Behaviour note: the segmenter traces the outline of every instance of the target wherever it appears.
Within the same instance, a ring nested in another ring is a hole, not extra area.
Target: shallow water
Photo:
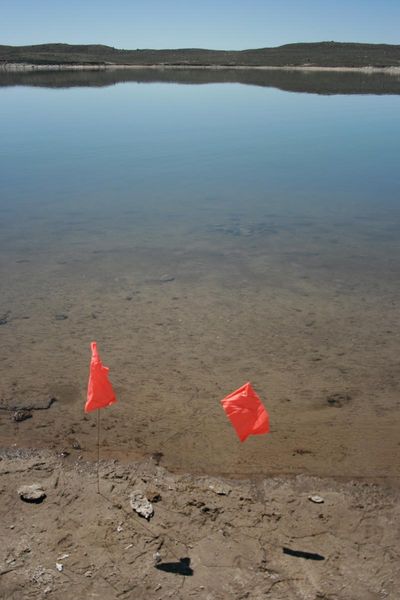
[[[287,92],[271,87],[219,82],[201,86],[131,81],[99,88],[93,73],[90,87],[31,87],[26,84],[0,87],[0,258],[1,274],[0,327],[1,395],[3,406],[41,403],[48,394],[60,399],[47,411],[35,411],[32,419],[11,425],[8,411],[0,411],[0,428],[6,442],[67,448],[76,437],[89,456],[95,444],[91,422],[82,417],[91,339],[97,339],[104,362],[110,366],[120,403],[104,413],[104,452],[120,457],[162,452],[167,467],[238,474],[307,471],[320,474],[375,476],[398,473],[399,455],[397,437],[399,410],[398,361],[399,233],[400,227],[400,95],[374,95],[327,95]],[[272,435],[254,438],[240,446],[219,405],[219,398],[251,379],[271,412]],[[338,404],[327,402],[331,394],[342,395]],[[54,74],[48,75],[50,86],[54,86]]]

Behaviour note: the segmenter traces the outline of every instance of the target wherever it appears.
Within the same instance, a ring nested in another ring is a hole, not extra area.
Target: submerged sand
[[[10,241],[2,257],[2,280],[9,282],[2,292],[3,320],[1,332],[0,430],[3,446],[40,447],[60,451],[78,442],[85,460],[94,456],[93,417],[83,414],[92,338],[96,340],[120,401],[102,414],[102,456],[127,461],[162,452],[162,464],[170,470],[241,477],[305,473],[318,476],[378,479],[400,475],[398,353],[397,302],[399,291],[398,264],[389,250],[399,243],[389,224],[362,221],[347,231],[346,226],[287,218],[254,223],[244,218],[208,226],[199,223],[187,244],[174,219],[159,241],[153,236],[149,247],[128,229],[117,238],[102,237],[96,227],[63,223],[63,230],[53,232],[57,241],[49,255],[46,237],[28,251],[21,240]],[[271,435],[251,437],[244,445],[238,441],[220,405],[220,399],[250,379],[271,414]],[[18,423],[11,420],[15,409],[31,409],[31,418]],[[143,229],[143,240],[149,234],[143,221],[137,226]],[[46,408],[49,397],[57,400]]]

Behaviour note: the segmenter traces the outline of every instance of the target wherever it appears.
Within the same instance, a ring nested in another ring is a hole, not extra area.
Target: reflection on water
[[[147,71],[2,75],[0,126],[0,243],[1,285],[0,322],[2,378],[0,389],[2,402],[39,401],[47,393],[59,396],[61,402],[15,429],[0,421],[3,434],[20,443],[66,446],[71,435],[81,437],[84,450],[90,453],[90,423],[81,419],[90,341],[95,338],[117,386],[120,403],[105,415],[105,445],[114,456],[162,452],[167,465],[184,469],[238,473],[279,471],[376,475],[382,468],[397,470],[398,460],[388,467],[388,456],[396,457],[393,414],[398,408],[396,306],[399,288],[400,97],[358,94],[384,91],[382,76],[222,72],[173,73],[174,79],[190,83],[216,81],[213,85],[193,86],[160,83],[146,84],[172,74]],[[218,406],[218,399],[250,378],[272,412],[273,436],[237,446]],[[352,92],[359,95],[324,96],[283,92],[272,88],[307,90],[323,93]],[[340,409],[326,401],[333,393],[351,401]],[[254,86],[219,84],[234,79]],[[90,86],[65,89],[43,89],[27,85],[51,87]],[[130,83],[99,88],[122,80]]]
[[[323,94],[400,94],[400,75],[375,72],[344,72],[265,70],[259,69],[194,69],[133,68],[129,69],[107,69],[96,71],[66,71],[42,72],[38,71],[26,72],[0,72],[0,87],[15,86],[19,85],[60,88],[67,87],[100,87],[130,82],[145,83],[155,83],[159,82],[189,84],[234,83],[276,88],[287,91]]]

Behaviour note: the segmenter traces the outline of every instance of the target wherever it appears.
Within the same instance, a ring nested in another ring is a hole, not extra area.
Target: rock
[[[327,401],[328,405],[336,407],[341,407],[349,402],[350,402],[351,398],[350,394],[344,392],[342,393],[334,393],[327,396]]]
[[[37,504],[42,502],[46,498],[46,494],[40,484],[33,484],[31,485],[27,485],[21,486],[18,490],[18,494],[23,501],[30,503],[35,503]]]
[[[308,497],[309,500],[315,503],[324,503],[324,499],[321,496],[317,495],[313,495]]]
[[[57,558],[57,562],[58,561],[64,560],[69,557],[69,555],[70,554],[66,553],[64,554],[63,554]]]
[[[56,562],[56,567],[57,571],[62,572],[63,570],[63,564],[61,563]]]
[[[165,274],[159,278],[159,281],[162,283],[171,282],[175,280],[175,277],[172,276],[167,274]]]
[[[21,410],[16,410],[12,415],[12,420],[16,422],[21,422],[32,417],[32,414],[30,410],[24,409],[19,409]]]
[[[159,491],[155,488],[150,486],[146,489],[145,495],[149,502],[154,503],[155,503],[161,500],[161,495]]]
[[[0,325],[6,325],[9,321],[9,317],[11,313],[11,311],[8,311],[2,315],[0,315]]]
[[[152,454],[152,458],[156,465],[158,466],[160,463],[164,455],[162,452],[156,452]]]
[[[228,485],[223,483],[224,482],[213,482],[208,486],[211,491],[218,495],[229,495],[231,491],[231,489]]]
[[[82,449],[80,444],[77,440],[73,440],[72,444],[72,448],[76,450],[80,450]]]
[[[68,315],[64,314],[56,314],[55,317],[55,319],[60,321],[68,319]]]
[[[152,505],[141,490],[134,490],[130,495],[130,504],[132,509],[141,516],[148,520],[154,515],[154,510]]]

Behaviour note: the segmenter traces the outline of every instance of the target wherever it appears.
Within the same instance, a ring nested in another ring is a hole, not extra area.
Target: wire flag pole
[[[100,477],[99,472],[100,452],[100,409],[97,409],[97,493],[100,494]]]

